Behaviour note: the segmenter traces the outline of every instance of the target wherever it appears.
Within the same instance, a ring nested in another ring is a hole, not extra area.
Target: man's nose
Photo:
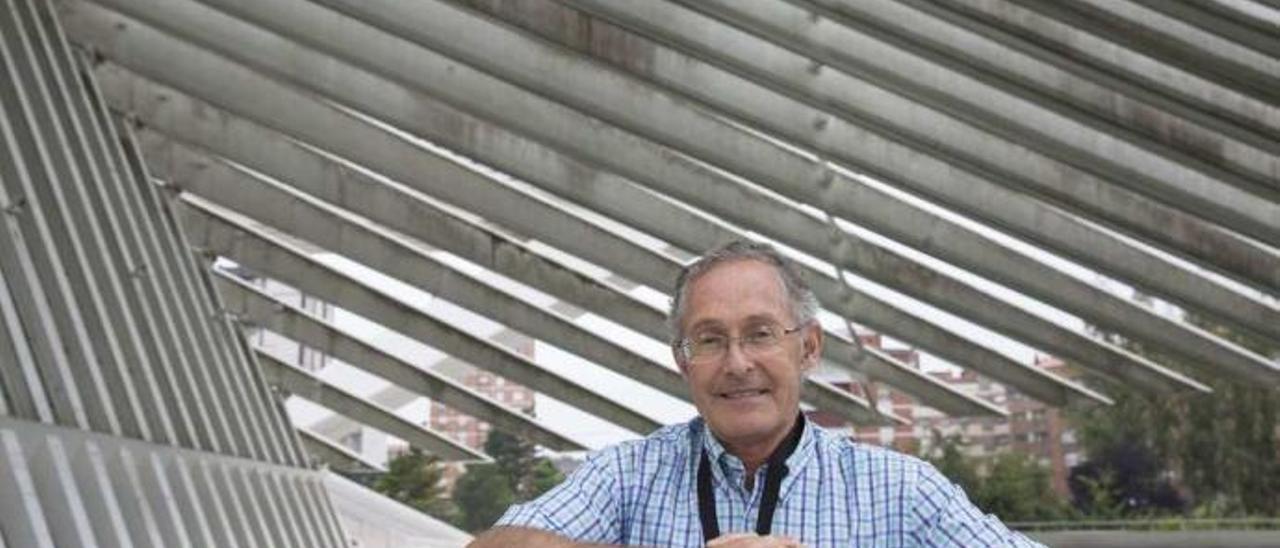
[[[754,362],[750,356],[743,350],[743,346],[739,340],[732,340],[725,351],[724,362],[723,366],[730,372],[738,373],[748,371],[754,367]]]

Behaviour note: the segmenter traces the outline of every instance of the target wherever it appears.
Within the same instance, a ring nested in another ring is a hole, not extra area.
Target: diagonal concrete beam
[[[153,141],[143,146],[148,149],[144,156],[152,166],[153,174],[180,188],[283,232],[311,242],[323,242],[325,249],[352,259],[401,281],[530,335],[549,342],[621,374],[654,387],[672,396],[680,397],[687,391],[679,372],[634,353],[609,340],[589,332],[569,320],[491,286],[479,279],[452,268],[428,254],[411,240],[388,231],[379,224],[279,183],[256,176],[217,159],[200,154],[182,145],[169,142]]]
[[[456,101],[464,102],[521,130],[537,134],[574,153],[590,157],[647,184],[662,185],[667,192],[749,224],[762,217],[758,211],[748,219],[737,205],[754,201],[768,207],[778,207],[776,200],[758,195],[704,167],[623,132],[599,124],[574,111],[532,95],[520,89],[434,55],[429,50],[408,46],[403,55],[381,52],[374,46],[359,51],[373,67],[386,62],[414,61],[415,68],[393,71]],[[1206,386],[1109,345],[1064,329],[874,246],[861,246],[851,266],[874,273],[892,285],[909,283],[929,301],[948,300],[949,306],[1025,341],[1109,375],[1157,392],[1181,388],[1207,390]],[[183,27],[182,32],[219,34],[217,38],[204,36],[206,45],[217,47],[238,46],[223,52],[229,54],[244,53],[239,47],[256,52],[251,56],[241,55],[240,61],[283,71],[294,81],[305,81],[373,113],[408,103],[415,114],[387,117],[452,143],[458,135],[432,133],[431,118],[450,115],[449,110],[393,83],[319,56],[310,59],[318,65],[304,69],[307,51],[276,36],[256,31],[234,20],[212,25],[218,14],[199,10],[201,25],[191,25],[190,15],[167,13],[168,3],[140,16],[163,17],[168,24]],[[324,28],[324,22],[346,27],[344,33],[359,29],[346,18],[300,24],[296,16],[284,23],[309,31]],[[136,26],[131,34],[111,29],[95,42],[104,46],[126,43],[142,30]],[[479,124],[474,121],[451,124],[450,131],[468,127],[471,136],[461,148],[476,154],[475,145],[491,143],[474,138]],[[361,45],[406,48],[401,42],[387,43],[388,37],[367,31],[362,34]],[[814,230],[790,243],[813,249],[812,234],[822,234]],[[261,52],[290,52],[277,58]],[[776,232],[788,223],[770,224]],[[130,56],[146,54],[132,48]],[[381,91],[399,98],[380,97]],[[698,196],[684,196],[696,188]],[[179,6],[183,9],[196,10],[195,6]],[[739,157],[752,157],[744,151]]]
[[[215,275],[215,281],[229,311],[245,322],[274,331],[386,380],[399,387],[490,423],[496,427],[557,451],[581,450],[585,447],[533,418],[499,403],[433,371],[420,368],[393,356],[375,345],[307,313],[219,270]]]
[[[1096,35],[1076,30],[1067,24],[1009,1],[957,0],[940,9],[920,2],[917,6],[1054,64],[1125,90],[1127,95],[1133,96],[1133,86],[1148,90],[1149,96],[1164,96],[1204,112],[1207,118],[1217,118],[1262,142],[1280,137],[1280,106],[1234,90],[1228,83],[1171,65],[1140,51],[1119,47],[1110,40],[1114,36]],[[1041,89],[1071,95],[1061,85],[1040,81]],[[1126,101],[1119,101],[1110,108],[1123,108]],[[1134,83],[1127,87],[1122,85],[1126,80]],[[1200,2],[1206,5],[1216,2]]]
[[[1195,26],[1275,58],[1280,58],[1280,19],[1276,19],[1274,10],[1270,12],[1271,18],[1266,11],[1250,11],[1251,4],[1227,1],[1181,2],[1162,2],[1150,0],[1135,0],[1145,7],[1159,11],[1178,20]]]
[[[357,209],[359,213],[375,217],[397,230],[417,236],[485,266],[566,299],[658,339],[666,338],[663,313],[551,262],[496,233],[466,222],[421,199],[351,170],[341,169],[320,155],[290,142],[255,141],[252,131],[234,138],[237,152],[256,151],[249,164],[256,169],[265,168],[270,174],[291,180],[309,192]],[[946,412],[959,415],[1000,413],[992,404],[963,395],[918,372],[908,370],[879,351],[873,351],[872,374],[919,397]],[[849,406],[847,392],[823,383],[814,383],[807,395],[813,404],[845,414],[852,414],[838,409]],[[248,196],[236,206],[225,202],[242,193],[210,188],[203,194],[243,212],[265,203]],[[834,334],[825,356],[833,362],[846,367],[853,352],[844,350],[849,344]],[[160,165],[170,166],[181,163],[172,153],[155,147],[146,155]],[[198,124],[175,124],[172,115],[159,119],[144,115],[145,119],[164,124],[166,131],[182,132]],[[663,281],[673,279],[678,265],[666,258],[668,272]],[[217,147],[230,143],[222,138],[202,142]],[[179,97],[168,95],[164,103],[179,102]],[[275,205],[263,208],[274,219]],[[597,229],[590,235],[577,233],[578,240],[601,232]],[[672,394],[688,399],[682,388]],[[618,245],[641,249],[634,245],[620,240]],[[474,247],[459,245],[459,241],[470,241]],[[623,265],[605,265],[627,271]],[[359,185],[361,190],[351,190],[352,185]],[[536,270],[531,280],[529,268]],[[582,295],[592,296],[586,303]],[[221,127],[228,127],[224,117]],[[288,159],[287,166],[278,162]],[[505,219],[508,215],[493,215]]]
[[[1099,193],[1108,183],[1090,173],[1058,161],[1027,145],[1025,134],[978,126],[976,120],[957,117],[919,102],[888,84],[880,86],[828,65],[811,72],[812,59],[714,19],[667,2],[640,3],[611,0],[572,0],[585,13],[549,0],[533,0],[486,11],[492,15],[716,107],[795,138],[827,154],[851,162],[949,206],[1190,309],[1198,310],[1237,328],[1280,342],[1280,309],[1230,289],[1143,250],[1074,215],[1021,193],[1038,185],[1056,184],[1087,196],[1105,194],[1108,207],[1128,199],[1138,208],[1164,212],[1149,218],[1147,233],[1168,233],[1170,223],[1232,238],[1230,234],[1197,218],[1120,189]],[[840,4],[903,28],[951,29],[898,2]],[[892,164],[900,156],[885,154],[879,146],[841,146],[835,135],[853,136],[856,130],[876,133],[860,140],[898,139],[902,145],[885,145],[918,152],[902,165]],[[1245,251],[1264,261],[1269,257],[1280,273],[1280,255],[1269,254],[1234,237],[1235,244],[1213,248],[1215,258]],[[593,39],[588,43],[563,29],[562,21],[587,20]],[[938,161],[920,159],[920,155],[934,155],[952,165],[976,167],[960,169],[928,169]],[[829,115],[834,116],[821,136],[806,121]],[[603,17],[638,30],[652,41],[605,21]],[[811,106],[790,103],[784,98],[766,99],[780,93]],[[646,64],[628,63],[635,56],[650,59]],[[1122,216],[1133,221],[1138,215],[1131,211]],[[719,63],[734,68],[735,73],[715,66]],[[733,100],[748,95],[752,102]],[[663,44],[674,43],[684,51]]]
[[[1153,344],[1205,366],[1210,373],[1224,371],[1250,383],[1280,384],[1280,368],[1246,349],[1194,327],[1157,314],[1003,246],[977,232],[852,177],[826,170],[823,164],[779,146],[762,137],[742,131],[658,88],[645,88],[632,78],[600,70],[600,66],[440,0],[403,4],[374,0],[358,3],[328,0],[346,12],[421,45],[472,63],[506,80],[550,96],[567,105],[741,174],[801,203],[816,204],[897,240],[1082,317],[1107,329]],[[501,83],[486,76],[466,77],[455,69],[448,89],[430,75],[431,63],[397,63],[386,60],[391,51],[424,51],[343,21],[341,17],[303,8],[248,9],[238,4],[231,10],[355,62],[363,62],[460,106],[538,134],[565,147],[582,147],[547,129],[555,122],[476,100],[459,92],[481,82]],[[966,301],[959,283],[942,292],[910,282],[900,274],[909,269],[927,273],[930,268],[907,261],[881,246],[850,238],[847,266],[875,280],[932,301],[958,314],[972,313],[973,301]],[[829,138],[839,150],[892,148],[894,144],[879,142],[867,147],[868,135],[776,94],[761,94],[752,105],[781,111],[773,130],[798,115],[807,120],[821,119],[814,142]],[[748,226],[753,219],[719,201],[703,205],[705,189],[683,187],[680,198]],[[339,28],[360,37],[365,48],[336,47],[322,39],[319,29],[334,31]],[[637,162],[616,162],[611,154],[598,159],[634,174],[656,179]],[[934,161],[915,152],[888,152],[903,159],[900,170]],[[946,164],[925,169],[943,175],[938,184],[953,184],[961,172]],[[519,89],[503,95],[532,104],[541,102]],[[598,131],[603,144],[621,145],[623,138]],[[802,124],[788,135],[794,138],[816,135]],[[1280,235],[1280,203],[1275,203],[1275,225]],[[823,234],[825,230],[809,230],[810,239]],[[842,128],[850,133],[831,137]],[[1235,205],[1256,205],[1257,199]],[[395,59],[417,59],[404,54]],[[752,97],[744,91],[735,97]],[[485,86],[491,94],[500,90]]]
[[[404,440],[413,446],[439,456],[445,460],[487,460],[486,456],[452,440],[445,435],[400,417],[392,410],[383,408],[284,361],[261,348],[255,348],[257,359],[263,367],[264,376],[270,384],[293,395],[323,406],[346,417]]]
[[[1031,69],[1030,81],[1036,85],[1060,89],[1079,84],[1082,89],[1059,94],[1039,90],[1018,92],[1011,86],[998,86],[988,74],[984,81],[1049,109],[1064,106],[1059,100],[1068,99],[1113,122],[1109,124],[1093,124],[1091,130],[1106,133],[1243,190],[1273,199],[1280,197],[1280,183],[1271,175],[1278,159],[1275,146],[1259,139],[1259,135],[1213,119],[1214,109],[1204,109],[1174,101],[1124,74],[1106,74],[1077,62],[1060,66],[1039,61],[1035,55],[974,38],[949,23],[936,20],[916,28],[908,26],[930,19],[924,12],[942,13],[947,10],[937,5],[931,8],[903,6],[899,9],[862,8],[840,0],[821,0],[823,16],[856,32],[868,34],[883,33],[893,38],[881,38],[888,43],[924,36],[960,34],[977,47],[970,51],[933,47],[916,50],[916,54],[944,67],[953,67],[974,58],[984,69],[1010,61],[1014,69]],[[1140,158],[1105,158],[1116,165],[1138,165]],[[1065,115],[1087,123],[1088,115],[1058,108]],[[1055,84],[1045,82],[1058,73],[1070,75],[1066,81]],[[1108,98],[1119,102],[1108,107],[1101,105]],[[1082,101],[1077,98],[1093,94],[1099,97]],[[1120,34],[1105,33],[1113,40]],[[935,39],[924,43],[933,46]],[[941,48],[947,53],[934,53]]]
[[[367,470],[385,472],[385,468],[370,461],[340,445],[304,427],[298,427],[297,430],[305,450],[313,457],[326,464],[331,470]]]
[[[878,354],[875,358],[878,367],[885,370],[883,376],[901,381],[902,385],[916,392],[942,410],[958,414],[997,414],[1003,412],[986,402],[966,396],[918,372],[904,375],[901,364],[887,363],[891,358]],[[860,422],[880,422],[885,419],[868,413],[869,406],[864,400],[843,390],[824,382],[810,380],[806,401],[818,407],[836,412]],[[673,389],[670,377],[675,375],[671,372],[664,381],[665,387],[658,387],[686,399],[683,388]],[[416,225],[414,230],[421,231],[421,216],[410,223]],[[651,317],[648,326],[660,326],[662,321],[659,317],[655,322]],[[396,201],[382,202],[383,206],[403,201],[403,196]],[[236,194],[216,193],[221,196],[236,196]],[[893,422],[902,422],[901,418],[891,417]],[[674,279],[674,270],[665,278]],[[618,239],[614,242],[626,244],[625,240]],[[601,363],[613,363],[617,360],[607,360]],[[847,359],[842,356],[838,358],[847,363]],[[112,89],[112,85],[106,85],[105,89]],[[480,259],[490,260],[490,256]],[[668,262],[667,267],[675,266]]]
[[[385,273],[520,330],[567,349],[623,375],[646,384],[675,397],[688,399],[686,385],[678,372],[633,353],[562,318],[488,286],[432,259],[403,237],[392,235],[376,224],[280,184],[257,177],[219,161],[197,154],[179,144],[170,144],[167,153],[154,152],[146,155],[159,168],[164,165],[175,184],[280,230],[314,241],[326,242],[330,250],[358,260]],[[825,408],[859,422],[880,422],[875,413],[853,395],[818,381],[812,381],[808,398]],[[938,405],[948,411],[975,412],[964,398],[940,399]],[[935,381],[936,386],[908,384],[910,388],[928,390],[925,395],[943,395],[949,388]],[[1000,412],[989,404],[976,409],[990,414]]]
[[[476,366],[558,399],[635,432],[649,432],[660,426],[655,421],[588,389],[565,377],[545,369],[528,359],[402,302],[390,294],[347,276],[307,255],[304,251],[265,232],[254,223],[191,194],[183,194],[181,201],[187,232],[194,246],[232,259],[257,271],[281,280],[307,293],[325,296],[329,302],[378,322]]]
[[[248,114],[383,170],[420,190],[445,197],[484,216],[496,219],[655,287],[665,287],[674,278],[679,266],[670,260],[564,213],[532,196],[517,191],[469,169],[442,161],[374,126],[262,79],[223,75],[198,88],[207,95],[222,90],[259,98],[242,102],[229,97],[219,100],[233,109],[251,108]],[[169,133],[220,151],[268,173],[283,174],[299,169],[297,162],[277,163],[285,157],[297,159],[298,146],[279,146],[283,139],[262,137],[255,126],[202,103],[196,104],[179,92],[122,75],[110,65],[102,65],[99,76],[116,107],[130,110],[147,122]],[[1081,396],[1107,401],[1082,387],[1016,362],[878,300],[860,295],[847,299],[828,275],[811,270],[809,277],[827,305],[950,359],[974,368],[1048,402],[1064,403],[1068,397]],[[522,175],[549,185],[562,181],[566,188],[598,188],[605,199],[591,205],[601,211],[667,237],[691,249],[706,248],[735,236],[731,230],[673,205],[606,173],[578,167],[568,157],[513,152]],[[356,171],[332,167],[314,169],[299,180],[349,184],[359,179]],[[468,239],[481,245],[473,258],[482,264],[510,255],[488,247],[486,237]],[[580,184],[556,176],[559,169],[591,175]],[[663,337],[660,319],[647,322],[651,336]],[[260,98],[280,98],[288,108],[273,108]],[[371,195],[379,185],[371,185],[366,192],[343,193],[344,198]],[[374,201],[383,205],[413,203],[397,198]],[[412,233],[422,232],[412,221],[399,229]],[[219,88],[217,82],[238,81],[234,88]],[[425,211],[411,212],[406,219],[424,218]],[[211,76],[215,70],[206,66],[196,74]],[[460,241],[462,237],[449,237],[442,245]],[[835,361],[849,363],[847,356],[835,356]],[[439,231],[419,235],[428,240]],[[585,295],[570,288],[569,295]],[[194,60],[181,66],[196,66]]]
[[[1280,217],[1276,212],[1280,205],[1268,200],[1259,200],[1258,195],[1224,183],[1219,178],[1179,163],[1170,158],[1106,133],[1091,129],[1089,124],[1037,106],[1031,102],[983,84],[964,72],[919,58],[907,48],[893,46],[824,17],[812,18],[809,10],[781,1],[743,3],[720,0],[688,4],[783,43],[790,47],[815,56],[824,63],[845,67],[852,71],[876,71],[919,80],[921,84],[944,94],[964,93],[962,106],[988,112],[1003,123],[1018,123],[1010,118],[1023,117],[1021,124],[1036,124],[1043,127],[1069,129],[1058,133],[1060,139],[1075,138],[1061,143],[1079,152],[1075,160],[1082,169],[1111,173],[1110,180],[1157,200],[1166,202],[1273,245],[1280,240]],[[1010,101],[1018,108],[1000,111],[980,107],[997,101]]]
[[[1082,32],[1104,36],[1123,47],[1150,55],[1167,64],[1220,81],[1238,91],[1272,103],[1280,102],[1280,58],[1247,44],[1240,43],[1240,36],[1221,36],[1140,2],[1113,3],[1094,0],[1084,0],[1063,6],[1037,0],[1014,0],[1019,4],[1070,24]]]
[[[313,240],[327,242],[333,250],[356,259],[437,294],[446,295],[453,301],[559,345],[683,400],[688,398],[683,379],[676,371],[637,357],[598,337],[582,337],[580,327],[475,282],[462,278],[465,287],[450,286],[450,279],[460,279],[459,275],[378,228],[317,199],[237,169],[175,143],[151,140],[144,155],[153,166],[153,171],[178,186],[282,230]],[[993,404],[963,395],[932,377],[896,365],[885,353],[871,349],[867,372],[925,400],[940,410],[955,415],[1000,415],[1004,412]],[[821,381],[810,380],[806,400],[858,422],[880,422],[865,403],[851,394]],[[833,336],[826,355],[840,363],[853,354],[852,347]],[[428,227],[420,216],[413,221],[418,233]]]

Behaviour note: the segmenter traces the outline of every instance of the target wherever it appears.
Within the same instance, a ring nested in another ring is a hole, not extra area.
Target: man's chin
[[[714,434],[723,441],[733,444],[754,443],[758,440],[770,439],[778,427],[778,418],[776,413],[761,413],[722,413],[708,421]]]

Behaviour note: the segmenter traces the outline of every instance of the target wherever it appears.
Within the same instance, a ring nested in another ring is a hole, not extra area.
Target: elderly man
[[[689,423],[666,427],[641,440],[623,443],[593,454],[565,482],[534,501],[511,507],[490,532],[476,539],[472,547],[557,547],[619,545],[739,548],[889,546],[1032,546],[1031,542],[975,508],[962,491],[926,463],[905,455],[854,443],[807,421],[799,409],[802,379],[820,361],[823,333],[816,319],[818,303],[793,265],[768,245],[736,241],[710,252],[680,273],[672,305],[673,352],[700,416]]]

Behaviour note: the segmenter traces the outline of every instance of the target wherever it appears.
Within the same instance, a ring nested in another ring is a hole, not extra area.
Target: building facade
[[[1083,450],[1061,410],[1033,399],[1018,391],[968,370],[929,372],[932,376],[964,394],[978,397],[1007,408],[1008,417],[951,417],[920,403],[906,394],[878,382],[872,390],[879,409],[909,419],[911,425],[878,427],[852,426],[829,414],[811,413],[811,418],[828,428],[844,428],[855,441],[881,446],[916,455],[929,456],[935,449],[938,440],[957,439],[964,454],[982,461],[1006,452],[1022,453],[1031,457],[1050,470],[1053,490],[1069,497],[1067,480],[1071,468],[1083,460]],[[880,334],[863,334],[860,338],[864,346],[882,350],[904,363],[919,368],[920,356],[914,349],[885,349]],[[1037,356],[1035,366],[1059,375],[1073,377],[1077,375],[1061,360],[1047,356]],[[869,391],[860,383],[836,382],[856,394],[866,397]]]

